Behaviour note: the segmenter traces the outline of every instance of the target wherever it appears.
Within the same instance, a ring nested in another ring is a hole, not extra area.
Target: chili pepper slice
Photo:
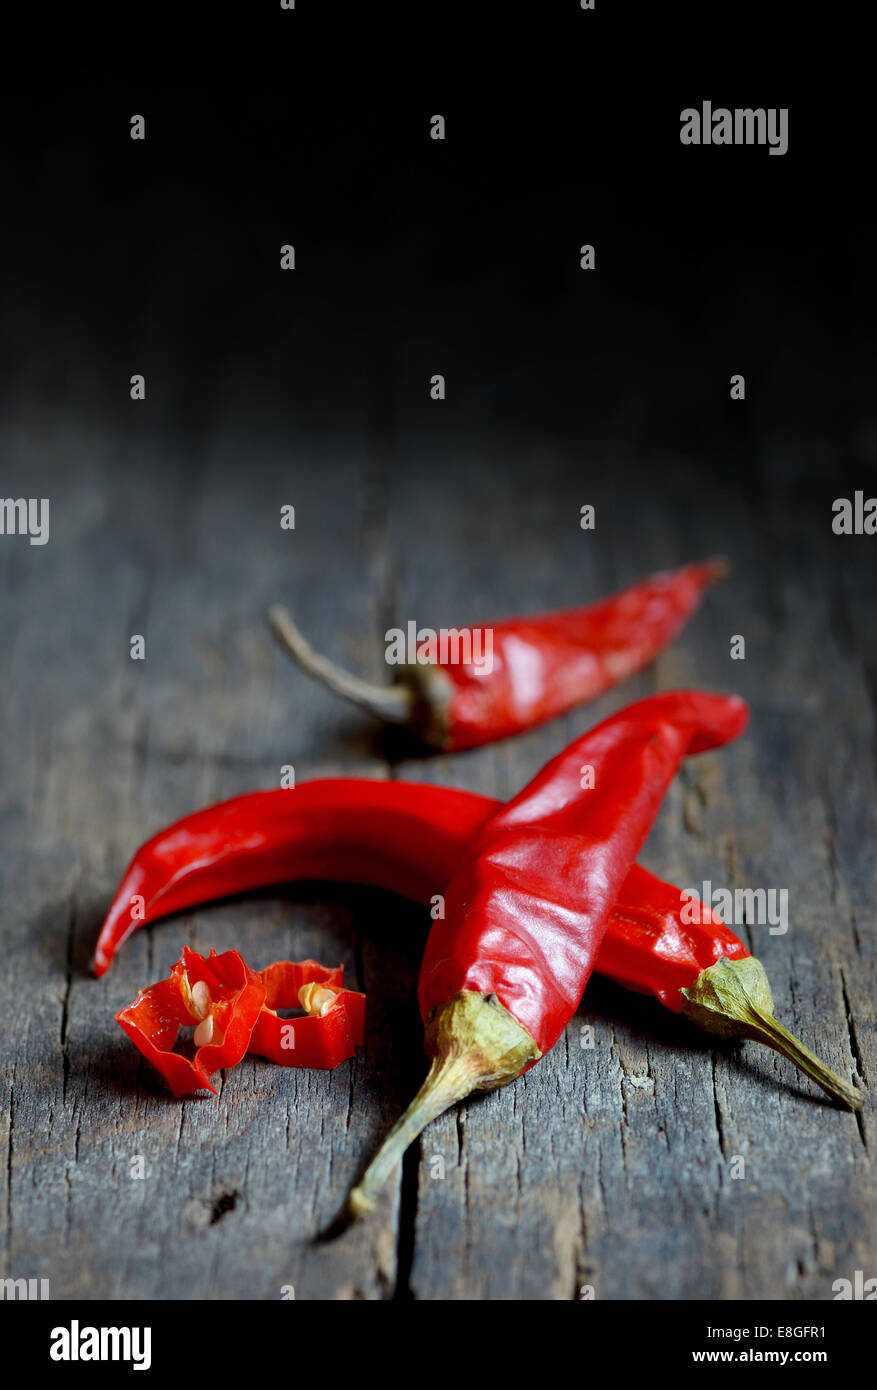
[[[203,1087],[215,1093],[209,1079],[215,1071],[236,1065],[246,1052],[266,995],[264,983],[235,950],[205,957],[185,947],[182,958],[172,967],[169,977],[141,991],[133,1003],[115,1015],[117,1022],[146,1058],[159,1070],[178,1099]],[[181,1027],[196,1025],[194,1039],[197,1049],[193,1061],[173,1051]]]
[[[259,972],[252,971],[235,950],[205,958],[186,947],[182,959],[172,967],[169,977],[141,991],[134,1003],[116,1014],[116,1020],[142,1053],[160,1071],[177,1098],[202,1088],[215,1092],[208,1078],[218,1069],[234,1067],[248,1051],[286,1066],[330,1069],[354,1055],[355,1047],[363,1043],[365,995],[343,988],[343,967],[329,969],[312,960],[301,962],[278,961]],[[195,1024],[195,1060],[190,1060],[173,1050],[181,1028]],[[278,1016],[277,1010],[298,1007],[304,1009],[304,1016],[291,1021]]]
[[[373,1208],[377,1193],[411,1142],[431,1120],[474,1091],[506,1085],[534,1065],[557,1041],[579,1004],[619,892],[683,756],[727,743],[743,731],[749,715],[745,703],[737,698],[685,691],[655,696],[629,706],[571,744],[484,825],[464,852],[445,895],[445,917],[433,922],[423,958],[418,993],[431,1069],[417,1096],[389,1134],[349,1199],[350,1216],[360,1218]],[[583,779],[583,767],[594,774]]]
[[[501,803],[471,792],[426,784],[344,778],[320,779],[289,789],[250,793],[197,812],[161,831],[137,851],[110,906],[95,952],[94,973],[105,974],[120,943],[136,928],[171,913],[234,894],[306,878],[369,884],[429,904],[434,894],[443,892],[466,845]],[[653,997],[711,1033],[755,1039],[783,1053],[840,1103],[859,1109],[864,1095],[818,1060],[774,1018],[770,989],[764,970],[739,939],[704,903],[696,921],[683,921],[681,891],[633,864],[621,888],[594,969],[627,988]],[[268,1054],[284,1062],[280,1039]]]
[[[331,1069],[354,1055],[355,1047],[363,1045],[365,995],[343,988],[343,968],[329,969],[312,960],[301,962],[277,962],[258,973],[265,987],[265,1001],[254,1027],[248,1050],[283,1066]],[[305,1017],[293,1019],[280,1018],[276,1010],[296,1008],[305,1008]]]
[[[729,572],[726,560],[713,560],[654,575],[604,600],[586,606],[495,622],[479,631],[491,633],[491,664],[459,659],[466,654],[466,633],[474,650],[473,629],[460,629],[446,652],[434,651],[428,638],[417,646],[414,663],[401,667],[399,684],[378,688],[342,669],[312,649],[283,605],[274,605],[269,612],[270,623],[281,644],[301,667],[332,690],[385,721],[410,726],[427,743],[448,752],[470,748],[508,737],[544,722],[594,698],[648,663],[673,639],[698,606],[706,587]]]

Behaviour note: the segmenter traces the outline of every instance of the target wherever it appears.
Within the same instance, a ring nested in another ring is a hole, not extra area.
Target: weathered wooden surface
[[[597,458],[572,468],[564,453],[496,444],[516,507],[496,503],[490,456],[449,461],[445,447],[402,427],[391,480],[366,437],[338,438],[331,447],[333,488],[293,449],[280,486],[260,486],[258,443],[221,428],[177,514],[168,487],[149,488],[149,460],[160,441],[139,448],[143,480],[119,474],[110,457],[132,446],[119,436],[90,460],[88,485],[65,479],[63,448],[33,420],[4,439],[12,477],[38,477],[53,500],[53,541],[42,549],[12,538],[2,546],[4,621],[3,864],[4,1276],[50,1278],[54,1297],[277,1297],[291,1283],[298,1297],[571,1298],[587,1283],[602,1297],[828,1297],[833,1278],[875,1265],[875,1180],[871,1105],[859,1120],[831,1108],[782,1061],[751,1046],[720,1050],[659,1008],[595,980],[566,1039],[521,1083],[442,1118],[426,1135],[372,1222],[331,1243],[318,1242],[364,1160],[418,1078],[422,1063],[413,989],[424,914],[390,896],[317,886],[204,909],[134,936],[101,983],[86,973],[97,923],[130,852],[151,830],[202,803],[275,781],[289,760],[301,778],[339,772],[433,778],[507,796],[567,737],[632,696],[694,682],[740,690],[753,702],[753,728],[740,745],[687,764],[643,856],[651,867],[680,882],[789,887],[792,925],[787,937],[754,926],[749,934],[773,981],[780,1015],[841,1071],[871,1077],[875,1063],[873,648],[868,542],[841,543],[788,505],[783,448],[757,506],[764,530],[783,507],[782,536],[766,548],[750,507],[729,489],[719,516],[658,458],[638,476],[655,501],[641,533],[614,528],[597,544],[576,527],[580,498],[609,503],[611,484]],[[374,671],[385,613],[449,621],[601,592],[655,565],[684,560],[696,535],[698,553],[730,549],[736,572],[657,665],[589,710],[514,742],[444,760],[382,762],[367,724],[287,666],[262,625],[266,602],[285,595],[334,656]],[[245,941],[254,962],[289,954],[342,960],[371,999],[368,1048],[331,1076],[246,1063],[225,1077],[218,1098],[171,1102],[114,1025],[111,1014],[172,962],[184,942],[221,949]],[[434,450],[436,488],[406,482],[405,454]],[[298,508],[295,534],[280,533],[276,508],[290,496]],[[747,661],[728,661],[728,634],[747,635]],[[130,633],[147,635],[147,661],[127,660]],[[596,1048],[579,1047],[580,1024],[594,1025]],[[128,1176],[136,1154],[146,1158],[146,1180]],[[733,1156],[745,1157],[746,1180],[730,1179]],[[832,460],[813,453],[812,468],[831,470]],[[439,1154],[447,1176],[429,1176]],[[229,465],[249,453],[244,475]]]
[[[839,1071],[874,1084],[877,1060],[874,539],[832,536],[830,500],[875,480],[874,430],[849,437],[831,414],[813,443],[796,425],[795,402],[814,392],[806,339],[735,415],[723,404],[729,355],[767,364],[781,330],[755,288],[712,305],[724,336],[701,347],[701,319],[665,365],[666,319],[563,271],[520,302],[474,275],[453,296],[416,238],[377,245],[361,278],[339,228],[309,227],[318,267],[279,293],[272,260],[282,218],[227,231],[226,259],[202,255],[212,214],[182,175],[174,189],[173,276],[151,270],[149,236],[131,250],[132,209],[108,198],[99,246],[104,332],[116,355],[70,365],[91,285],[68,290],[66,338],[44,305],[33,346],[4,381],[3,493],[51,497],[51,544],[0,537],[0,812],[4,971],[0,972],[1,1276],[49,1278],[53,1297],[277,1299],[292,1284],[297,1298],[574,1299],[589,1285],[599,1298],[829,1298],[835,1278],[877,1274],[877,1179],[873,1101],[858,1119],[834,1109],[786,1063],[754,1046],[720,1048],[657,1006],[595,979],[565,1039],[523,1081],[445,1116],[424,1135],[371,1221],[335,1241],[320,1240],[370,1153],[422,1076],[421,1031],[413,996],[425,914],[389,895],[310,884],[204,909],[136,934],[100,983],[87,973],[97,925],[133,849],[159,827],[205,803],[277,781],[286,762],[301,779],[340,773],[439,780],[506,797],[570,737],[637,696],[686,684],[735,690],[752,702],[752,728],[736,746],[689,762],[672,790],[642,858],[674,882],[789,889],[791,930],[740,927],[772,979],[779,1016]],[[718,552],[730,555],[735,571],[658,663],[593,706],[517,740],[447,759],[410,757],[289,665],[266,632],[264,608],[278,598],[293,604],[304,629],[330,656],[378,678],[383,630],[411,618],[434,627],[587,600],[662,567]],[[113,1013],[172,963],[186,942],[203,950],[241,945],[256,965],[284,955],[339,960],[369,997],[368,1045],[356,1061],[326,1075],[245,1063],[224,1077],[218,1097],[171,1101],[113,1022]],[[223,341],[221,291],[262,241],[270,247],[240,334]],[[446,213],[453,180],[444,150],[434,245],[462,244],[466,230]],[[540,228],[538,254],[583,238],[568,202],[563,225]],[[367,315],[385,310],[396,352],[372,350]],[[228,178],[242,199],[259,181],[233,147]],[[278,361],[270,326],[299,316],[304,326]],[[455,384],[441,407],[429,403],[423,383],[439,369]],[[150,378],[146,404],[127,402],[125,381],[138,368]],[[16,332],[36,313],[22,293],[9,309]],[[579,530],[582,503],[597,504],[598,531]],[[146,662],[128,660],[131,634],[146,636]],[[279,507],[295,504],[295,533],[279,530]],[[185,306],[198,321],[206,358],[198,359]],[[728,659],[734,633],[746,636],[746,661]],[[581,426],[573,402],[585,394],[594,407]],[[495,235],[516,235],[507,205]],[[616,247],[616,284],[633,273]],[[617,314],[615,345],[595,346]],[[580,1047],[582,1025],[592,1025],[596,1047]],[[424,277],[416,314],[407,296]],[[477,243],[486,264],[494,230]]]

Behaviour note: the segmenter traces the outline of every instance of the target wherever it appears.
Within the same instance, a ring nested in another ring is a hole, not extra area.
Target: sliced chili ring
[[[236,950],[204,957],[186,947],[182,959],[172,967],[169,977],[140,991],[135,1002],[116,1014],[116,1020],[144,1056],[158,1069],[177,1098],[203,1088],[215,1092],[208,1078],[219,1069],[235,1066],[245,1055],[265,997],[265,985],[256,972],[250,970]],[[202,1041],[192,1061],[173,1050],[181,1027],[194,1026],[196,1043]]]
[[[343,967],[329,969],[312,960],[301,962],[275,962],[259,973],[265,988],[265,1001],[250,1038],[249,1051],[285,1066],[331,1069],[353,1056],[356,1046],[363,1044],[365,995],[343,988]],[[305,1016],[293,1019],[279,1018],[276,1010],[303,1007],[308,1011]]]

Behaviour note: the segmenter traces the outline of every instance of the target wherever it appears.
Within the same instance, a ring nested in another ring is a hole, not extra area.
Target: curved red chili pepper
[[[424,891],[424,864],[417,855],[428,846],[427,864],[432,863],[428,894],[441,891],[450,876],[458,851],[485,817],[487,802],[476,794],[434,787],[364,779],[324,779],[290,789],[249,793],[197,812],[160,831],[137,850],[114,896],[98,938],[92,966],[97,977],[104,975],[120,945],[142,924],[211,900],[290,880],[325,879],[387,888],[419,901]]]
[[[378,688],[349,674],[311,649],[287,611],[278,605],[269,612],[273,629],[287,651],[307,671],[335,691],[384,720],[411,725],[425,741],[445,751],[457,751],[505,738],[548,720],[594,698],[651,661],[674,638],[696,608],[707,586],[727,573],[727,562],[715,560],[655,575],[612,596],[587,606],[505,620],[477,629],[460,629],[472,647],[473,658],[465,662],[465,644],[456,639],[445,654],[431,652],[428,640],[417,648],[414,663],[400,668],[400,683]],[[490,634],[490,666],[486,664],[476,633]]]
[[[530,1035],[541,1055],[552,1047],[578,1005],[620,889],[683,756],[718,746],[740,735],[749,717],[745,702],[735,697],[680,692],[652,697],[624,709],[576,741],[546,765],[530,784],[482,827],[462,858],[445,896],[445,919],[434,923],[428,939],[420,976],[419,999],[423,1021],[460,990],[495,995]],[[593,768],[593,787],[583,789],[582,767]]]
[[[194,813],[159,832],[136,852],[110,905],[95,949],[93,973],[103,976],[122,942],[138,927],[202,903],[284,882],[321,879],[379,887],[426,904],[445,888],[464,846],[502,803],[471,792],[434,785],[338,777],[299,784],[298,788],[249,793]],[[598,958],[597,970],[630,988],[654,995],[675,1011],[683,1006],[677,990],[722,955],[737,957],[747,949],[704,905],[700,924],[680,922],[680,890],[633,865],[625,881]]]

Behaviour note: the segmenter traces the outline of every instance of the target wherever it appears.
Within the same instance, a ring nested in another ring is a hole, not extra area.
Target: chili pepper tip
[[[785,1056],[835,1100],[850,1109],[857,1110],[864,1105],[864,1093],[841,1077],[821,1061],[774,1017],[774,1005],[767,976],[761,963],[753,956],[737,959],[721,958],[702,972],[692,986],[681,990],[686,1001],[682,1009],[683,1014],[704,1030],[728,1038],[745,1038],[760,1042]]]
[[[350,1222],[354,1223],[366,1218],[374,1211],[375,1203],[361,1188],[357,1187],[351,1191],[348,1199],[347,1210],[347,1216]]]

